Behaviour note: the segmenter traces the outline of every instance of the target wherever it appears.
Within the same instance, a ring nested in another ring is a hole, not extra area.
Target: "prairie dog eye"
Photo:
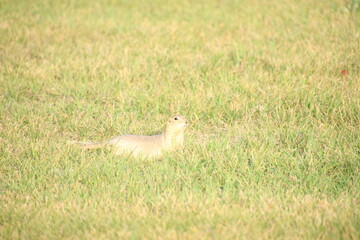
[[[177,116],[176,118],[175,116],[174,120],[178,120]]]

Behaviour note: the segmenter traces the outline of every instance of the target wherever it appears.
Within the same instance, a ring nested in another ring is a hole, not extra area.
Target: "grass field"
[[[0,0],[0,239],[360,239],[360,80],[360,2],[356,0],[280,0],[274,1],[226,0],[168,1],[162,0],[104,1],[70,0],[65,1],[35,0]],[[65,144],[70,140],[86,140],[101,141],[120,134],[152,134],[161,132],[168,117],[180,113],[190,120],[184,151],[166,154],[161,160],[142,160],[118,156],[103,150],[85,151]]]

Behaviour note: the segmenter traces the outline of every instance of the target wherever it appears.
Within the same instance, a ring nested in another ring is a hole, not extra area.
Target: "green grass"
[[[221,1],[210,0],[194,1],[111,1],[90,1],[0,0],[0,239],[307,239],[360,239],[360,114],[360,10],[358,1],[333,0]],[[185,151],[168,154],[160,160],[144,160],[115,156],[105,151],[84,151],[65,144],[69,140],[87,140],[100,141],[121,134],[153,134],[161,131],[168,117],[179,113],[185,115],[191,124],[186,133]]]

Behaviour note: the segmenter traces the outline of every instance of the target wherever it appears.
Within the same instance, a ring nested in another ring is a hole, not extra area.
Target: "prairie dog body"
[[[135,157],[141,156],[144,157],[157,157],[161,156],[163,152],[175,150],[182,147],[184,143],[184,132],[188,124],[188,120],[183,116],[175,116],[168,119],[167,123],[166,128],[160,135],[149,136],[131,135],[123,135],[115,137],[109,140],[102,143],[93,143],[89,142],[85,143],[74,143],[83,148],[89,149],[92,148],[112,147],[114,150],[116,155],[127,154],[131,154]]]

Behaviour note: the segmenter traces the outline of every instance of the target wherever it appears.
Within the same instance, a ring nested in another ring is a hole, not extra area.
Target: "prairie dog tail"
[[[101,143],[87,142],[83,142],[69,141],[68,144],[75,145],[81,148],[86,149],[90,149],[101,148],[105,146],[105,143]]]

